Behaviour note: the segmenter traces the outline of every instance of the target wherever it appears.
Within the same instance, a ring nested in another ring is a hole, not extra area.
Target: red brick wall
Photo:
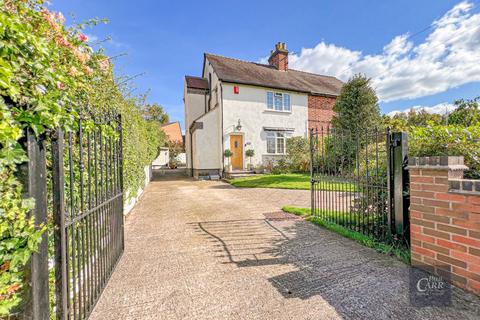
[[[410,194],[411,198],[410,213],[410,220],[412,265],[451,279],[452,283],[480,295],[480,180],[457,179],[466,168],[463,164],[463,157],[431,157],[429,158],[413,158],[417,163],[409,166],[410,172]],[[439,163],[443,161],[443,166]]]
[[[312,95],[308,95],[308,121],[309,129],[316,129],[320,130],[322,126],[325,128],[329,126],[332,118],[334,114],[333,107],[337,98],[331,97],[320,96]]]

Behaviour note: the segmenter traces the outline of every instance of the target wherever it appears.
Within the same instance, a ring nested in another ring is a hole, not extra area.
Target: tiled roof
[[[281,71],[272,66],[258,63],[250,62],[209,54],[205,54],[205,58],[211,63],[220,80],[227,82],[255,85],[267,87],[321,95],[338,96],[340,92],[343,82],[334,77],[304,72],[292,69],[285,71]]]
[[[185,76],[186,82],[188,88],[198,89],[202,89],[206,90],[209,88],[208,85],[208,80],[204,78],[197,77],[191,76]]]
[[[163,131],[165,132],[169,139],[169,141],[175,142],[183,142],[182,134],[180,126],[180,124],[177,120],[177,122],[174,122],[163,125],[162,126]]]

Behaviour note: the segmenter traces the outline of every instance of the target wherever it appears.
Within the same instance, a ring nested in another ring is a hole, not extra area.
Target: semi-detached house
[[[308,137],[309,129],[328,126],[334,113],[332,109],[343,83],[334,77],[304,72],[288,68],[288,51],[284,43],[277,43],[271,54],[267,64],[248,62],[211,54],[204,54],[202,77],[186,76],[184,88],[185,120],[186,131],[185,140],[187,167],[191,175],[197,177],[201,175],[223,175],[228,168],[227,163],[230,162],[232,171],[245,171],[251,162],[255,167],[268,166],[286,155],[286,138],[294,136]],[[228,160],[223,157],[225,149],[230,149],[233,154]],[[250,159],[246,157],[245,151],[253,148],[255,155]]]

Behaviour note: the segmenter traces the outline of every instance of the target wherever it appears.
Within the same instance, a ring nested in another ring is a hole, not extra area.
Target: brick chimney
[[[268,60],[269,64],[269,65],[273,66],[279,70],[283,71],[287,71],[288,69],[288,51],[286,47],[285,43],[279,42],[275,45],[275,50],[272,50],[271,54]]]

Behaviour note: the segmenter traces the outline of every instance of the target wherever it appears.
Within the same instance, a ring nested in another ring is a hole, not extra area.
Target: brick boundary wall
[[[329,97],[313,95],[308,95],[308,129],[316,129],[321,130],[321,126],[325,129],[330,126],[331,120],[334,114],[333,107],[336,101],[336,97]]]
[[[410,184],[410,221],[411,243],[411,259],[412,265],[444,277],[456,285],[474,293],[480,296],[480,180],[471,180],[463,179],[463,173],[466,168],[463,157],[443,157],[429,157],[411,158],[409,162]]]

